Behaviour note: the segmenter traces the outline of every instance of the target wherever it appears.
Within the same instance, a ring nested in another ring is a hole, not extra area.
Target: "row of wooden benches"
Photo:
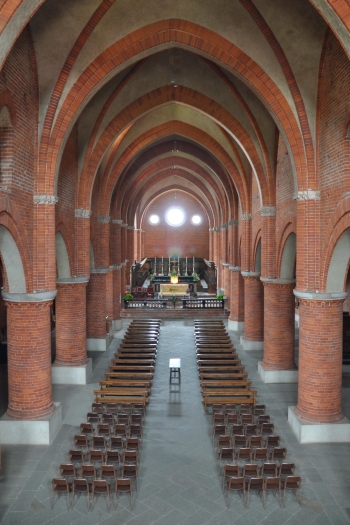
[[[200,378],[204,411],[206,414],[208,405],[219,404],[250,404],[255,405],[257,392],[251,389],[252,383],[248,380],[248,376],[245,372],[245,368],[242,364],[228,335],[222,321],[203,322],[199,320],[195,322],[195,339],[198,369]]]
[[[160,320],[134,320],[129,326],[120,345],[111,362],[105,375],[105,379],[99,382],[100,390],[94,390],[94,393],[96,402],[107,403],[120,403],[141,404],[146,407],[151,390],[157,354],[157,348],[160,331]]]

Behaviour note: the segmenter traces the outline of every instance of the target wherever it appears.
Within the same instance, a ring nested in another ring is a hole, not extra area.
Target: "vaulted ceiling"
[[[17,9],[0,37],[0,59],[4,61],[16,35],[28,20],[35,49],[39,96],[39,190],[49,193],[57,188],[60,162],[67,140],[74,126],[78,128],[79,154],[79,179],[76,207],[90,209],[94,183],[99,180],[99,214],[119,217],[131,224],[139,225],[145,211],[156,196],[175,187],[195,195],[207,211],[210,225],[217,226],[250,210],[250,193],[252,176],[258,181],[261,206],[275,205],[275,164],[278,133],[283,136],[293,165],[295,190],[313,187],[315,179],[316,118],[319,69],[323,46],[328,26],[336,33],[346,52],[350,50],[349,32],[332,0],[275,0],[271,2],[264,0],[163,0],[45,0],[16,1]]]

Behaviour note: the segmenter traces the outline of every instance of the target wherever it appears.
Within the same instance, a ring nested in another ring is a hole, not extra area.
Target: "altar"
[[[184,283],[175,284],[165,283],[161,283],[159,284],[160,290],[159,289],[160,293],[163,297],[168,295],[173,296],[182,296],[188,294],[188,284]]]

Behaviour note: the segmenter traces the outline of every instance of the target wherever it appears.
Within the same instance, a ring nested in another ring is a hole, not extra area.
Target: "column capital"
[[[80,276],[80,277],[60,278],[56,279],[56,283],[57,285],[64,284],[73,284],[88,283],[90,279],[90,277],[88,276]]]
[[[243,221],[248,220],[252,220],[252,213],[244,213],[240,215],[240,220]]]
[[[123,221],[119,219],[112,219],[112,224],[115,224],[122,225]]]
[[[111,219],[110,216],[100,215],[102,216],[98,216],[98,219],[97,219],[99,223],[109,223]]]
[[[307,190],[298,191],[295,197],[294,196],[294,200],[320,200],[321,196],[320,195],[320,191],[318,190],[307,189]]]
[[[265,206],[260,208],[260,213],[262,217],[267,217],[271,216],[272,217],[276,216],[276,207],[274,206]]]
[[[239,223],[238,220],[232,220],[228,221],[228,226],[238,226]]]
[[[109,268],[94,268],[90,269],[90,274],[104,274],[108,273]]]
[[[121,227],[126,227],[129,225],[126,223],[121,223]]]
[[[88,219],[91,217],[92,213],[92,211],[87,209],[79,208],[80,209],[75,209],[75,217],[78,218]]]
[[[221,261],[220,260],[220,264],[225,267],[229,267],[230,265],[231,264]]]
[[[222,224],[220,229],[223,230],[228,230],[228,224],[224,224],[226,223]]]
[[[286,279],[280,278],[282,279],[276,278],[265,278],[261,277],[260,279],[263,283],[265,286],[265,284],[282,285],[291,285],[296,283],[296,279]]]
[[[260,280],[260,276],[261,276],[260,272],[252,272],[242,271],[241,273],[244,278],[249,280]]]
[[[214,226],[213,231],[218,232],[220,231],[220,227],[215,227]]]
[[[301,292],[294,290],[293,292],[297,299],[305,301],[310,301],[324,303],[324,307],[328,303],[335,301],[339,301],[343,302],[349,293],[343,292],[321,293],[317,291],[313,291]]]
[[[6,292],[2,289],[1,294],[4,300],[4,301],[14,303],[43,303],[51,301],[56,298],[57,290],[51,291],[47,291],[27,293],[12,293]]]
[[[236,272],[241,272],[241,267],[237,266],[229,266],[229,270]]]
[[[133,226],[128,226],[127,229],[130,230],[135,230],[135,227]]]
[[[38,194],[40,195],[35,195],[33,196],[33,200],[34,204],[56,204],[58,201],[59,200],[57,196],[55,196],[44,194]]]

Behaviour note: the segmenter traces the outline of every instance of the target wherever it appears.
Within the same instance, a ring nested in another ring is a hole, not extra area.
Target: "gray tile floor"
[[[253,496],[249,510],[245,509],[240,499],[233,496],[229,511],[221,490],[221,484],[211,443],[211,417],[203,413],[196,364],[192,321],[163,321],[155,377],[147,415],[141,460],[139,492],[132,512],[127,495],[120,498],[117,509],[108,513],[105,500],[100,499],[92,512],[88,513],[85,499],[78,500],[73,510],[67,512],[64,497],[50,511],[50,485],[52,477],[57,476],[59,464],[67,461],[67,453],[72,444],[72,438],[85,418],[93,400],[92,390],[97,387],[123,334],[122,330],[105,354],[93,353],[93,376],[87,386],[54,386],[54,401],[61,401],[63,409],[63,425],[51,446],[3,446],[3,468],[0,472],[0,524],[7,525],[22,523],[28,525],[46,524],[105,525],[115,524],[142,525],[204,525],[253,525],[257,524],[340,525],[350,523],[350,444],[326,445],[299,445],[287,422],[287,406],[296,403],[296,385],[265,385],[257,373],[257,363],[261,358],[261,352],[242,352],[237,334],[230,334],[258,393],[258,401],[265,403],[284,446],[288,448],[288,459],[295,462],[303,484],[303,504],[302,509],[291,495],[286,508],[281,509],[273,496],[269,495],[265,511],[259,498]],[[169,357],[182,357],[182,386],[169,382]],[[344,367],[344,412],[350,417],[350,367]],[[4,369],[0,374],[4,380]]]

